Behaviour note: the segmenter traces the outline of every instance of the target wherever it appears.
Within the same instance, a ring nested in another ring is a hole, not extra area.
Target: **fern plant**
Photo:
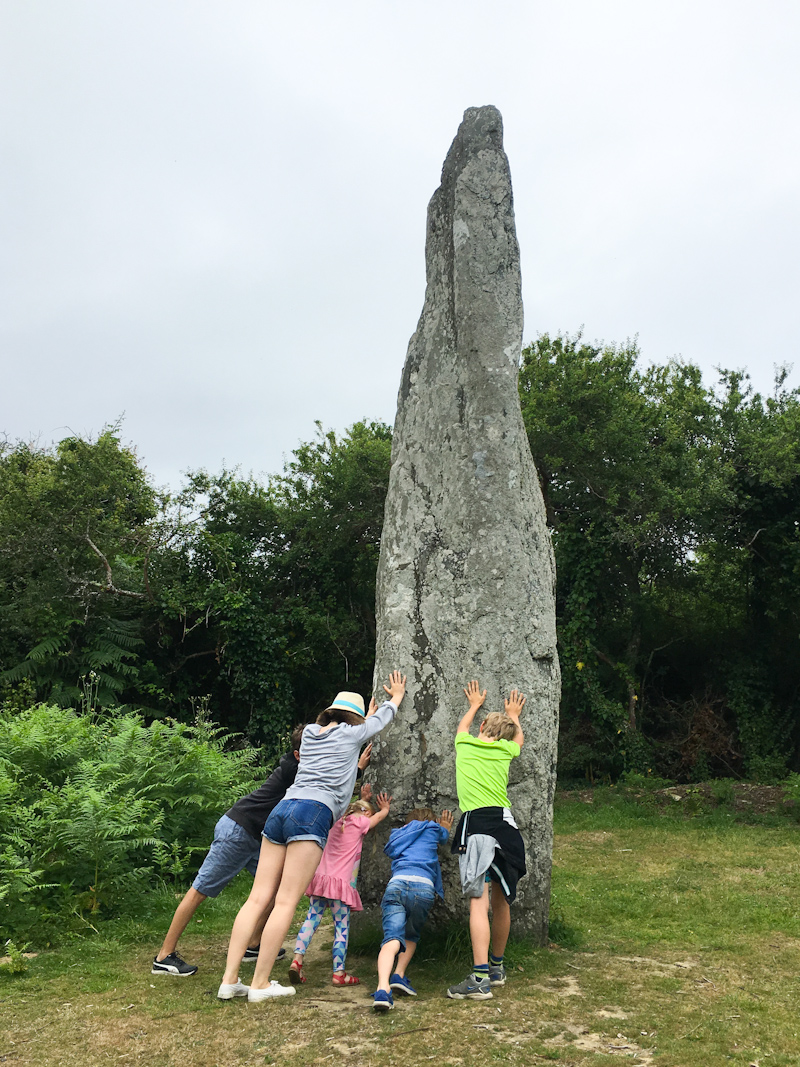
[[[86,928],[100,917],[113,914],[146,888],[166,879],[178,881],[194,871],[197,854],[207,848],[215,821],[235,799],[255,787],[265,774],[253,749],[228,751],[232,736],[203,720],[195,726],[163,721],[147,726],[136,714],[119,712],[102,719],[61,707],[39,706],[14,714],[0,715],[0,937],[41,940],[44,915],[68,922],[72,915]],[[46,923],[51,939],[53,923]]]

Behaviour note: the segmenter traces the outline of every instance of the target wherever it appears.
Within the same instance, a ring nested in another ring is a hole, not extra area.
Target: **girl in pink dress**
[[[307,916],[297,936],[294,958],[289,970],[290,981],[295,985],[307,982],[303,970],[303,960],[312,937],[319,925],[326,907],[330,907],[334,921],[333,964],[332,984],[339,986],[359,984],[359,978],[346,973],[345,968],[351,909],[362,910],[362,902],[356,887],[364,836],[388,815],[392,798],[384,792],[377,795],[378,813],[372,814],[372,806],[364,799],[351,804],[344,816],[332,826],[319,866],[307,890],[309,905]]]

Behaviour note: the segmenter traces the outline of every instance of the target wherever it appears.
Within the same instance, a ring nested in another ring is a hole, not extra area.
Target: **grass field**
[[[374,986],[374,945],[364,940],[352,947],[347,967],[362,977],[363,986],[339,990],[329,986],[331,933],[321,928],[308,959],[309,983],[295,997],[263,1005],[216,1001],[230,924],[250,880],[246,877],[202,910],[181,944],[184,956],[202,967],[195,977],[183,980],[151,976],[148,968],[175,901],[166,895],[150,897],[136,918],[102,925],[99,934],[37,955],[24,975],[0,977],[0,1062],[12,1067],[113,1064],[213,1065],[278,1064],[293,1067],[309,1064],[396,1065],[436,1063],[477,1067],[488,1063],[590,1065],[618,1064],[713,1067],[725,1064],[777,1067],[800,1064],[800,878],[798,824],[787,816],[742,815],[726,802],[713,810],[688,794],[670,807],[647,796],[633,800],[609,789],[561,798],[557,806],[553,882],[553,944],[545,950],[514,943],[508,952],[510,979],[490,1002],[449,1002],[444,988],[465,975],[470,957],[462,936],[432,936],[422,941],[411,977],[420,993],[383,1017],[370,1013],[368,993]]]

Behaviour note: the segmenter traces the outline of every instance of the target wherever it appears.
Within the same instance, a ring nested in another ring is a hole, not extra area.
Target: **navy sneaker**
[[[503,964],[494,965],[490,963],[489,968],[489,978],[491,986],[503,986],[506,981],[506,970]]]
[[[259,947],[254,948],[248,947],[245,952],[242,962],[252,962],[257,961],[259,954]],[[276,962],[282,961],[286,956],[286,949],[281,947],[276,958]]]
[[[194,975],[197,971],[199,967],[187,964],[175,951],[165,957],[161,960],[154,958],[152,965],[151,974],[167,974],[180,977],[186,977]]]
[[[472,972],[463,982],[448,988],[447,996],[452,999],[467,999],[482,1000],[491,999],[493,996],[488,975],[478,979]]]
[[[394,1003],[392,993],[378,989],[373,995],[373,1010],[376,1012],[384,1012],[394,1009]]]
[[[390,989],[394,992],[409,996],[417,996],[416,990],[412,986],[407,978],[396,973],[393,973],[389,981]]]

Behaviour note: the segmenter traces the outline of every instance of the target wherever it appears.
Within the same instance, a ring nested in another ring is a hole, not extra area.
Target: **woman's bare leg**
[[[322,848],[315,841],[293,841],[286,847],[284,865],[275,897],[275,903],[262,935],[260,952],[251,984],[252,989],[263,989],[269,985],[271,970],[283,941],[292,923],[297,905],[313,877],[322,856]]]
[[[271,913],[274,902],[274,899],[267,907],[265,911],[259,919],[251,937],[248,947],[254,949],[259,949],[261,936],[265,925]]]
[[[287,849],[262,838],[262,843],[258,866],[249,897],[238,913],[231,934],[223,983],[228,984],[235,984],[238,980],[240,964],[260,919],[274,898],[283,870]]]

